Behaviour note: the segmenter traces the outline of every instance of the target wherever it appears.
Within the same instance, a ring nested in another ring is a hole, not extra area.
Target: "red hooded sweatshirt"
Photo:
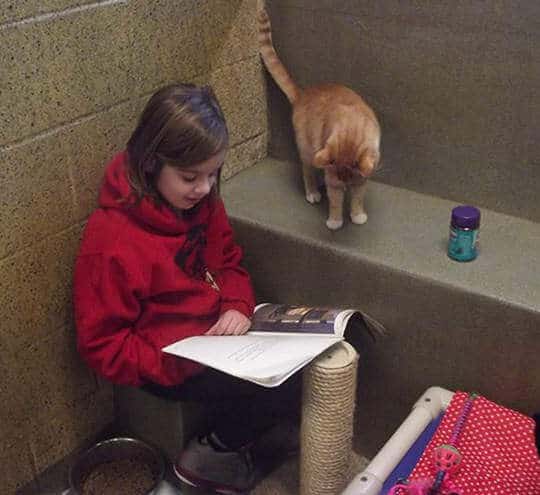
[[[226,310],[235,309],[250,317],[253,311],[254,299],[249,274],[240,266],[241,250],[234,242],[231,228],[221,199],[209,196],[192,210],[180,216],[164,205],[159,206],[148,196],[138,203],[133,201],[127,175],[126,152],[116,156],[108,166],[100,192],[99,207],[89,218],[76,262],[74,281],[74,304],[79,351],[89,366],[114,383],[138,386],[149,381],[167,386],[181,384],[186,378],[202,369],[202,365],[161,352],[163,347],[186,337],[204,334]],[[205,280],[206,270],[211,273],[218,285],[219,291]]]

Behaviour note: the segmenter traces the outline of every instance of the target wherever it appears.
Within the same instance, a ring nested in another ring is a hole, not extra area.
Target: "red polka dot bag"
[[[535,423],[532,418],[494,403],[478,395],[456,392],[440,424],[407,481],[398,484],[389,493],[398,495],[540,495],[540,461],[535,442]]]

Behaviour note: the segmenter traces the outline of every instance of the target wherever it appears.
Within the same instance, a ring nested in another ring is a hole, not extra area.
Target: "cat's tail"
[[[264,63],[268,71],[274,80],[287,97],[292,105],[298,97],[300,90],[291,77],[275,51],[272,40],[270,19],[265,8],[265,4],[264,0],[258,0],[258,14],[259,32],[258,36],[260,53]]]

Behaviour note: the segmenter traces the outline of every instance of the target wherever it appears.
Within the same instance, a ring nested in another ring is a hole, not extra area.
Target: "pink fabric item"
[[[474,402],[471,411],[459,436],[456,446],[463,456],[460,468],[457,473],[449,475],[449,481],[458,488],[463,495],[540,495],[540,461],[535,446],[534,421],[527,416],[496,404],[480,396]],[[410,476],[410,480],[432,478],[437,473],[433,460],[433,451],[441,444],[448,443],[454,426],[461,412],[468,393],[456,392],[437,430]]]
[[[433,485],[433,478],[428,479],[416,479],[408,483],[399,483],[393,486],[388,493],[388,495],[429,495],[430,490]],[[444,481],[443,484],[438,493],[440,495],[463,495],[459,488],[454,485],[451,481]]]

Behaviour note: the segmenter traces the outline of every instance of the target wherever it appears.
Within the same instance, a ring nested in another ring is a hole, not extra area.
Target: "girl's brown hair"
[[[189,167],[205,161],[226,148],[229,140],[227,125],[221,108],[210,86],[198,87],[192,84],[173,84],[158,90],[149,100],[127,145],[130,181],[135,194],[139,199],[148,194],[159,201],[159,195],[154,185],[164,164],[180,168]]]

